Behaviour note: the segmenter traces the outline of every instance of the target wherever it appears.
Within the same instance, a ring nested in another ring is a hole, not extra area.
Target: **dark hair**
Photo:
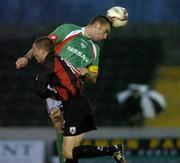
[[[35,43],[38,48],[42,48],[47,51],[50,52],[50,51],[54,51],[54,45],[51,39],[50,39],[46,36],[42,36],[44,37],[41,37],[37,39],[33,42],[34,45]]]
[[[103,15],[98,15],[94,17],[90,20],[89,24],[91,24],[89,25],[96,23],[94,22],[99,22],[101,24],[109,24],[112,29],[112,22],[108,19],[109,18]]]

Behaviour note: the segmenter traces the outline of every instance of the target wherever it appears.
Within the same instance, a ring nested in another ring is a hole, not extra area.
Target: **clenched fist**
[[[19,69],[27,65],[29,60],[28,59],[27,57],[22,57],[18,58],[15,64],[16,65],[16,69]]]

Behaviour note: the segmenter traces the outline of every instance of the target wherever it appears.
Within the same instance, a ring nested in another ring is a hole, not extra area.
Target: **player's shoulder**
[[[79,31],[82,27],[79,26],[74,24],[62,24],[61,27],[72,30],[78,30],[79,28]]]

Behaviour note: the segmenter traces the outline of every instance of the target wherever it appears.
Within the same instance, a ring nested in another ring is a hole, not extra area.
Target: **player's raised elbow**
[[[92,78],[90,82],[93,84],[96,83],[97,79],[98,78]]]
[[[93,73],[91,72],[85,75],[87,81],[93,84],[96,83],[98,74],[97,73]]]

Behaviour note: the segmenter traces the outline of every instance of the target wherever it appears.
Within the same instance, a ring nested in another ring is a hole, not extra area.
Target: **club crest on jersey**
[[[56,40],[57,38],[58,37],[54,34],[50,35],[49,34],[49,38],[53,40]]]
[[[71,134],[75,134],[76,132],[76,127],[70,127],[69,130]]]

